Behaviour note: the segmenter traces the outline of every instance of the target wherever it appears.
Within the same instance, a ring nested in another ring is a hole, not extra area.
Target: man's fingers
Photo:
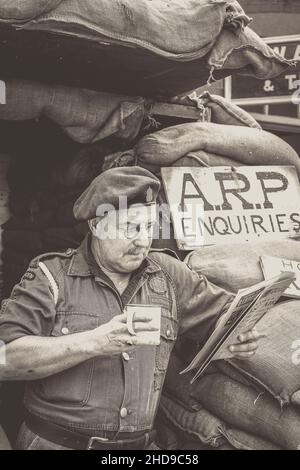
[[[253,329],[240,335],[239,335],[237,339],[242,343],[244,343],[266,337],[266,335],[265,334],[261,334],[256,328],[253,328]]]
[[[229,348],[229,349],[232,353],[236,353],[238,354],[242,352],[254,352],[257,350],[258,346],[258,345],[255,341],[244,344],[239,344],[231,345]]]
[[[146,322],[150,322],[154,319],[152,317],[142,313],[135,312],[133,316],[133,321]],[[123,323],[127,323],[127,321],[128,315],[124,313],[125,314],[117,315],[112,319],[115,321]]]
[[[136,346],[137,345],[157,345],[157,342],[150,335],[149,339],[147,338],[140,338],[137,336],[133,336],[128,333],[122,334],[123,333],[119,334],[116,334],[112,336],[110,335],[108,336],[109,340],[109,342],[119,347],[126,345]]]
[[[135,312],[133,317],[133,321],[136,322],[146,322],[144,323],[151,322],[153,319],[153,317],[149,316],[149,315],[136,312]]]
[[[140,323],[134,322],[132,325],[134,333],[143,332],[152,332],[160,330],[154,326],[153,326],[148,323]],[[128,334],[128,333],[132,335],[132,333],[129,329],[127,324],[121,323],[116,323],[113,329],[112,333],[117,334]]]
[[[143,338],[142,339],[137,336],[132,336],[128,334],[126,335],[120,335],[115,337],[114,339],[114,343],[125,345],[134,346],[153,345],[157,345],[156,341],[151,338],[147,339]]]
[[[145,339],[144,338],[142,339],[137,336],[133,337],[131,337],[133,342],[133,345],[138,346],[156,346],[158,343],[153,338]]]
[[[150,332],[151,331],[158,331],[159,329],[154,326],[151,325],[146,323],[142,323],[134,322],[133,324],[133,328],[136,333],[139,332],[146,331]]]
[[[235,355],[235,358],[240,359],[248,359],[254,356],[255,352],[256,351],[250,351],[248,352],[242,352]]]

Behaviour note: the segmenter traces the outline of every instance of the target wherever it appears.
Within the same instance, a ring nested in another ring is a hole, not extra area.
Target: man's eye
[[[127,231],[129,234],[133,234],[138,232],[139,230],[139,226],[135,225],[128,225],[127,227]]]

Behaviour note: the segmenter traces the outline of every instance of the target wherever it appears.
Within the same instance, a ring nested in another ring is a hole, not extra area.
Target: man
[[[161,252],[149,252],[154,221],[153,208],[160,186],[159,180],[146,170],[138,167],[110,169],[96,178],[74,205],[74,214],[78,220],[89,220],[90,232],[78,250],[43,255],[33,261],[20,283],[14,288],[10,298],[3,302],[0,325],[0,338],[6,345],[6,366],[0,369],[2,380],[28,380],[25,398],[25,406],[28,413],[19,435],[17,449],[95,449],[118,450],[149,448],[154,439],[153,425],[171,352],[178,335],[192,329],[204,342],[232,299],[232,295],[209,283],[173,257]],[[129,304],[161,307],[160,343],[158,347],[153,337],[158,330],[152,326],[150,314],[136,313],[132,324],[128,325],[124,307]],[[240,357],[251,357],[257,348],[254,332],[248,332],[232,350]],[[127,196],[128,209],[119,210],[120,197]]]

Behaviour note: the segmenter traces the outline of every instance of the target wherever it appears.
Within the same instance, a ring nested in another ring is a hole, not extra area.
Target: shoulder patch
[[[167,292],[167,285],[165,280],[164,277],[158,276],[152,276],[149,282],[150,287],[152,291],[159,294],[163,294]]]

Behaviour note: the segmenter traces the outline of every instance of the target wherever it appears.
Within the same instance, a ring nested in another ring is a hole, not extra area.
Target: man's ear
[[[90,219],[88,222],[89,228],[93,235],[96,235],[97,226],[99,221],[95,218],[94,219]]]

